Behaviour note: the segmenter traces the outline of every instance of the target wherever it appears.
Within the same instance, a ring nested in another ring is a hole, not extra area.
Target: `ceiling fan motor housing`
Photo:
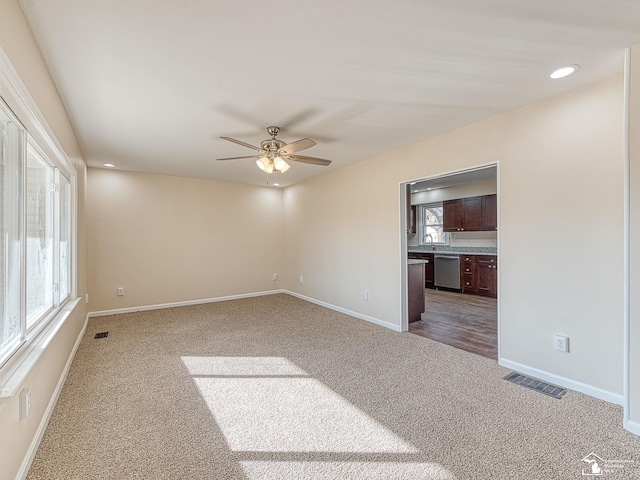
[[[285,146],[286,144],[285,142],[272,138],[274,139],[265,140],[261,142],[261,149],[266,153],[270,153],[277,154],[278,150]]]
[[[276,126],[268,126],[267,129],[267,133],[273,137],[277,136],[279,134],[280,128]]]

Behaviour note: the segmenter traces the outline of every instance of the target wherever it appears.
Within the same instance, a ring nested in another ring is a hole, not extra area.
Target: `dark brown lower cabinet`
[[[460,255],[460,271],[461,278],[460,283],[462,292],[466,293],[477,294],[476,281],[475,255]]]
[[[435,289],[434,278],[434,254],[428,254],[426,259],[430,262],[425,264],[425,288]]]
[[[413,322],[421,320],[421,315],[425,310],[425,296],[424,292],[425,276],[424,263],[417,263],[415,264],[408,264],[408,321]]]
[[[494,257],[484,256],[478,256],[476,260],[477,294],[493,297],[497,297],[497,262]]]
[[[488,255],[460,255],[461,287],[463,293],[473,294],[487,296],[497,298],[497,257]]]
[[[434,280],[434,254],[425,252],[408,252],[408,259],[417,259],[426,261],[427,263],[424,264],[425,276],[425,288],[435,289]]]

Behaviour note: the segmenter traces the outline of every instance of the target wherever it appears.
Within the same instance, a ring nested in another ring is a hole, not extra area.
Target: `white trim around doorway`
[[[407,258],[408,247],[407,232],[407,202],[406,187],[413,183],[439,179],[440,178],[458,175],[483,169],[496,167],[497,215],[498,227],[501,223],[500,216],[500,161],[495,161],[490,163],[478,165],[473,167],[441,173],[416,179],[400,182],[398,190],[399,195],[400,217],[399,227],[400,237],[400,262],[401,286],[400,290],[401,294],[401,331],[405,332],[408,331],[408,311]],[[498,279],[497,323],[498,358],[500,358],[500,309],[501,262],[500,259],[500,228],[497,229]]]

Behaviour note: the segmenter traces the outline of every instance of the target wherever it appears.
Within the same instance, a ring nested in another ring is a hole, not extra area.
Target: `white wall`
[[[399,299],[400,273],[398,267],[402,256],[398,248],[401,230],[398,212],[399,187],[394,181],[387,168],[381,169],[379,164],[373,167],[375,171],[371,175],[363,165],[372,165],[370,160],[361,166],[350,166],[285,189],[284,196],[285,220],[286,288],[297,293],[375,318],[389,324],[398,326],[401,306]],[[369,301],[362,300],[363,289],[369,290]],[[298,275],[304,275],[304,284],[298,284]]]
[[[280,288],[279,282],[272,279],[282,263],[282,191],[278,189],[187,178],[90,168],[88,176],[90,307],[91,312],[262,292]],[[125,296],[116,296],[117,287],[125,287]]]
[[[86,168],[80,148],[54,84],[51,79],[17,0],[0,0],[0,46],[6,54],[63,148],[72,161],[77,171],[78,197],[77,292],[83,297],[87,287],[85,185]],[[0,409],[0,479],[13,479],[18,475],[24,462],[37,446],[34,442],[44,426],[46,415],[59,380],[86,318],[86,306],[82,302],[73,312],[48,345],[46,350],[19,387],[18,392],[23,388],[31,389],[31,409],[29,418],[18,421],[18,395]]]
[[[618,398],[622,393],[623,217],[622,170],[622,76],[618,76],[361,163],[288,187],[284,193],[287,287],[296,292],[400,327],[401,321],[401,271],[402,253],[400,219],[400,183],[499,161],[500,271],[501,351],[503,358],[602,390]],[[571,354],[553,351],[553,337],[556,332],[571,337]],[[610,233],[606,242],[592,234],[594,218]],[[369,289],[370,301],[362,301],[361,289]],[[305,284],[295,282],[298,274],[305,274]]]

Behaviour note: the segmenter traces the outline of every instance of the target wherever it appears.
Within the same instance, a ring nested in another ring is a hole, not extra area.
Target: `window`
[[[7,108],[0,101],[0,178],[1,194],[0,215],[0,265],[1,271],[0,308],[2,312],[2,320],[0,324],[0,362],[4,361],[21,343],[23,335],[21,324],[21,289],[22,267],[21,255],[22,235],[22,223],[23,161],[24,129]]]
[[[57,183],[59,186],[59,264],[60,277],[59,292],[60,300],[63,301],[69,297],[71,292],[71,193],[71,188],[70,181],[58,171],[59,178]]]
[[[25,125],[37,125],[32,121],[22,122],[4,100],[0,99],[0,250],[0,308],[2,315],[0,322],[0,366],[4,365],[10,357],[39,333],[60,310],[61,306],[73,296],[72,254],[73,248],[72,212],[73,196],[72,169],[49,136],[43,136],[44,129],[35,127],[34,136]]]
[[[30,143],[27,148],[26,215],[26,300],[27,329],[31,328],[41,318],[53,308],[53,238],[53,169],[41,156],[37,154],[34,147]]]
[[[441,203],[435,203],[422,205],[421,211],[422,231],[422,238],[421,240],[423,244],[448,244],[448,234],[444,232],[443,225],[443,204]]]

